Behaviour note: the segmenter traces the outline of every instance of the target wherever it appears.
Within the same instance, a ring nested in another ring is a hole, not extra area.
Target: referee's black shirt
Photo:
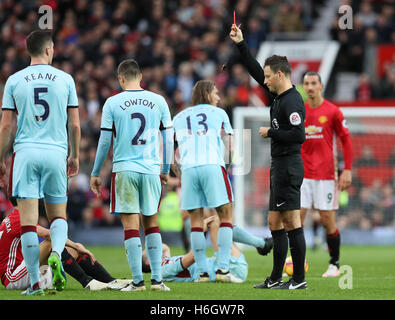
[[[274,158],[291,155],[300,154],[301,150],[301,145],[305,140],[305,129],[304,125],[305,115],[305,108],[303,100],[299,93],[294,86],[279,95],[276,95],[270,92],[264,82],[265,78],[263,69],[256,59],[252,56],[245,41],[244,40],[237,44],[240,54],[241,61],[251,75],[265,90],[269,99],[271,124],[271,128],[268,132],[268,135],[271,139],[271,156]]]

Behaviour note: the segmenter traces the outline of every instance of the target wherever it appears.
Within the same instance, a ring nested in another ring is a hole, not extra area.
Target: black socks
[[[327,241],[328,249],[330,257],[330,262],[328,263],[335,265],[339,268],[339,264],[340,246],[340,234],[338,228],[333,234],[327,235]]]
[[[88,255],[85,254],[80,258],[77,259],[77,261],[81,267],[86,273],[87,274],[97,280],[106,283],[108,283],[114,280],[115,280],[101,264],[96,260],[94,264],[92,264],[90,259]]]
[[[289,240],[290,249],[293,263],[293,279],[298,283],[305,281],[305,263],[306,249],[306,245],[303,228],[297,228],[287,232]]]
[[[288,250],[288,238],[285,229],[277,230],[271,232],[273,240],[273,267],[272,272],[270,278],[274,281],[278,280],[278,279],[282,278],[283,269],[287,254]]]
[[[85,272],[72,256],[70,255],[66,249],[64,249],[62,253],[62,254],[61,258],[64,270],[71,276],[74,278],[84,287],[90,282],[93,278],[85,273]]]

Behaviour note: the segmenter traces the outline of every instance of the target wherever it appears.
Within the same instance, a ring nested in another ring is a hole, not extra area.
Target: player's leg
[[[326,237],[330,258],[328,270],[323,274],[323,277],[335,277],[339,275],[339,267],[340,245],[340,233],[337,227],[335,219],[335,211],[320,211],[320,218],[322,226],[326,229]]]
[[[199,166],[199,180],[203,191],[207,200],[207,206],[210,208],[215,208],[219,218],[218,239],[217,237],[218,252],[217,281],[227,281],[229,270],[229,264],[231,253],[233,233],[233,211],[232,207],[233,195],[231,186],[227,172],[222,166],[214,165]]]
[[[141,174],[140,194],[139,201],[140,202],[142,222],[145,234],[145,245],[148,258],[150,263],[151,273],[151,284],[150,291],[171,291],[162,281],[161,267],[162,259],[162,239],[158,223],[158,212],[160,204],[162,186],[158,175],[145,174]]]
[[[164,264],[162,267],[162,274],[164,281],[169,280],[167,281],[171,281],[176,278],[178,274],[186,270],[195,263],[195,262],[192,250],[188,252],[188,253],[182,256],[175,257],[171,257],[171,258],[168,263]]]
[[[273,267],[270,279],[274,282],[281,280],[283,268],[286,258],[288,250],[288,240],[287,235],[280,211],[269,211],[268,222],[271,233],[273,240]]]
[[[288,236],[290,249],[293,262],[294,271],[293,272],[292,280],[299,285],[300,283],[300,288],[305,287],[305,267],[306,245],[303,228],[301,226],[300,214],[299,210],[289,210],[281,213],[283,219],[283,223]]]
[[[64,290],[66,283],[66,275],[63,268],[61,260],[61,255],[64,249],[68,234],[68,227],[66,211],[67,199],[67,154],[56,150],[48,150],[48,151],[40,153],[41,157],[41,186],[44,197],[45,208],[48,219],[50,223],[50,231],[52,250],[48,262],[52,270],[53,276],[53,286],[59,291]]]
[[[273,247],[273,242],[272,238],[266,237],[268,238],[263,238],[255,236],[246,230],[237,225],[233,225],[233,242],[236,242],[241,243],[255,247],[260,255],[266,255],[270,252]]]
[[[139,214],[121,214],[121,220],[124,230],[124,244],[127,258],[131,272],[133,276],[133,282],[130,291],[144,291],[145,289],[143,277],[141,261],[142,257],[142,247],[139,230],[140,220]]]
[[[51,238],[52,252],[56,252],[60,256],[64,249],[68,234],[68,226],[67,221],[66,210],[67,202],[61,203],[55,203],[45,202],[45,207],[50,225],[50,234]],[[47,197],[45,201],[51,201]]]
[[[40,289],[39,283],[40,279],[39,263],[40,253],[39,241],[36,230],[36,227],[38,219],[38,199],[33,199],[19,200],[18,198],[17,202],[20,215],[21,227],[21,246],[27,270],[29,274],[31,283],[31,290],[36,291]]]
[[[247,277],[248,273],[248,264],[243,253],[241,251],[237,246],[238,245],[233,244],[232,247],[231,257],[229,267],[231,274],[234,275],[234,276],[232,280],[233,283],[241,283],[245,281]]]
[[[52,241],[46,240],[45,240],[41,242],[39,246],[40,248],[40,259],[39,257],[40,266],[44,265],[48,265],[48,258],[51,252],[52,247],[51,242]]]
[[[87,274],[97,280],[104,283],[109,283],[115,280],[116,280],[105,268],[97,259],[92,265],[90,258],[87,254],[84,254],[84,255],[77,257],[76,261],[80,266],[86,273]]]
[[[313,206],[314,184],[314,180],[310,179],[303,179],[302,186],[301,184],[300,191],[300,207],[301,205],[300,212],[301,224],[303,227],[307,212],[309,208],[310,210]]]
[[[203,231],[203,216],[204,218],[203,208],[197,208],[199,209],[187,210],[190,216],[191,226],[191,236],[190,240],[191,244],[191,247],[197,267],[201,276],[201,282],[205,282],[209,281],[208,276],[208,269],[206,251],[206,240],[205,235]]]
[[[66,272],[80,283],[82,287],[88,290],[102,290],[106,288],[106,284],[102,283],[98,283],[90,276],[85,272],[77,262],[75,258],[78,257],[77,251],[69,247],[65,247],[63,251],[61,256],[62,260],[62,264]]]
[[[229,264],[231,253],[233,238],[232,210],[232,206],[231,202],[216,208],[220,221],[218,232],[218,241],[217,239],[218,247],[218,267],[222,273],[229,271]]]
[[[304,222],[307,214],[307,210],[306,208],[302,208],[301,207],[300,212],[301,225],[304,226]]]
[[[32,149],[24,149],[15,153],[13,157],[12,166],[10,173],[10,180],[9,191],[11,191],[11,195],[17,199],[21,225],[21,246],[25,261],[26,267],[30,277],[31,284],[26,294],[42,294],[39,284],[39,279],[40,275],[39,268],[39,242],[36,230],[36,226],[38,221],[38,200],[42,195],[40,192],[40,174],[39,169],[40,161],[37,156],[37,152]]]
[[[300,212],[301,202],[301,193],[300,189],[303,181],[304,172],[302,159],[298,156],[296,157],[285,157],[283,165],[286,170],[283,170],[279,176],[282,179],[275,182],[280,186],[276,191],[276,206],[281,206],[281,219],[288,237],[291,254],[293,262],[294,270],[292,278],[286,283],[275,288],[282,289],[306,289],[307,285],[305,279],[305,265],[306,245],[303,228],[302,228]]]
[[[271,231],[273,242],[273,266],[272,271],[270,276],[266,278],[264,282],[253,286],[254,288],[263,289],[270,289],[274,287],[282,284],[282,273],[288,250],[288,241],[287,234],[284,228],[280,213],[279,211],[275,211],[269,210],[268,220],[269,228]],[[271,203],[274,203],[271,195]]]
[[[62,253],[64,249],[68,234],[68,226],[66,216],[66,203],[48,203],[47,201],[53,202],[52,198],[45,197],[45,206],[48,219],[50,223],[50,232],[52,248],[51,253],[48,259],[48,263],[52,270],[53,276],[53,285],[56,290],[60,291],[64,290],[67,282],[66,276],[62,262]]]
[[[315,209],[312,213],[312,220],[313,238],[313,244],[312,249],[314,250],[318,248],[318,247],[321,243],[321,239],[318,232],[319,231],[320,221],[320,216],[319,214]]]
[[[133,281],[128,287],[124,288],[124,291],[144,291],[145,289],[142,272],[141,260],[142,248],[139,229],[140,225],[140,219],[139,215],[140,211],[139,194],[139,189],[140,177],[138,173],[129,171],[125,171],[121,172],[112,172],[111,191],[111,201],[110,206],[111,210],[111,214],[120,214],[124,232],[124,244],[127,260],[133,276]]]
[[[188,211],[191,229],[190,230],[190,240],[191,248],[193,252],[198,270],[201,276],[200,279],[203,283],[209,281],[207,260],[206,253],[206,239],[203,230],[203,220],[204,216],[202,208],[207,207],[207,201],[204,195],[204,192],[200,183],[198,168],[188,168],[190,169],[183,170],[181,178],[181,190],[182,194],[181,199],[181,209]]]
[[[338,207],[338,187],[335,180],[316,180],[316,194],[317,202],[315,206],[319,211],[320,219],[321,223],[325,229],[330,259],[328,270],[323,275],[324,277],[331,276],[338,276],[340,241],[340,234],[335,221],[335,211]]]

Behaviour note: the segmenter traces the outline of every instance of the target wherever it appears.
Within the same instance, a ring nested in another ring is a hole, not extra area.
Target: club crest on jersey
[[[279,129],[279,125],[277,120],[275,117],[272,121],[272,125],[274,129]]]
[[[347,126],[347,122],[345,118],[342,122],[342,124],[344,128],[349,128]]]
[[[327,122],[328,119],[327,118],[325,115],[323,115],[319,117],[318,120],[321,124],[325,124],[323,123]]]
[[[297,125],[301,124],[301,119],[300,115],[296,112],[294,112],[290,115],[289,120],[290,118],[290,123],[293,125]]]

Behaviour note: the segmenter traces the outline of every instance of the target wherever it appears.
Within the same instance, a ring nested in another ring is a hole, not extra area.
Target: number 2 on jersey
[[[198,117],[202,117],[202,120],[198,122],[198,125],[201,125],[205,128],[202,130],[198,130],[197,133],[199,135],[204,135],[207,133],[208,129],[207,122],[206,124],[207,116],[205,113],[201,113],[196,115]],[[188,132],[191,136],[192,134],[191,119],[189,115],[186,119],[187,120],[187,124]]]
[[[139,119],[141,123],[140,127],[136,134],[133,138],[132,141],[132,145],[144,145],[146,144],[146,140],[144,139],[139,139],[143,132],[144,132],[146,124],[146,120],[143,114],[139,113],[134,113],[132,114],[131,115],[131,119]]]

